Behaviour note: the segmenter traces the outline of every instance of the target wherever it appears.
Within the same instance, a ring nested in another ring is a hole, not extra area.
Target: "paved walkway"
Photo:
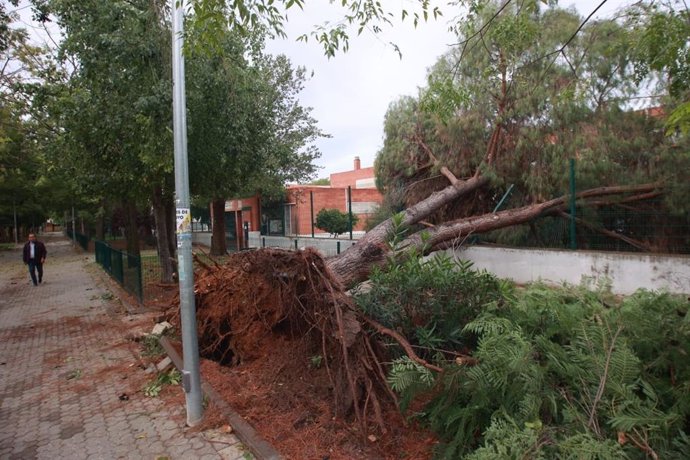
[[[160,398],[146,397],[142,391],[143,385],[154,378],[140,368],[139,345],[125,338],[136,318],[122,314],[120,304],[110,293],[90,255],[72,248],[70,242],[59,234],[46,234],[38,238],[47,243],[48,256],[42,285],[31,285],[28,271],[22,263],[20,249],[0,252],[0,459],[231,459],[251,458],[234,436],[208,432],[200,433],[186,428],[184,407],[180,405],[166,406]]]

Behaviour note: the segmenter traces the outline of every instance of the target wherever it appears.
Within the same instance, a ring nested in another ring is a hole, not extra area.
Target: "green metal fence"
[[[670,207],[663,197],[657,197],[631,202],[620,199],[617,203],[614,199],[604,204],[590,205],[574,200],[569,203],[567,212],[542,216],[526,224],[498,230],[474,237],[471,242],[492,243],[516,247],[548,248],[677,254],[690,254],[690,212],[678,212]],[[495,211],[521,206],[519,198],[512,204],[507,191]],[[575,162],[570,163],[570,182],[569,192],[572,197],[579,191],[576,187]]]
[[[103,241],[95,240],[95,254],[96,262],[128,292],[134,295],[141,301],[143,300],[142,273],[142,267],[141,258],[113,248]]]
[[[88,251],[90,238],[86,235],[82,234],[78,232],[74,233],[69,229],[65,231],[67,237],[71,240],[76,240],[77,244],[79,244],[82,249]]]

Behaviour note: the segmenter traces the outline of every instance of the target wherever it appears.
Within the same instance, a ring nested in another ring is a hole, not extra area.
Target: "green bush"
[[[469,344],[462,333],[463,326],[476,317],[487,303],[500,301],[508,286],[489,273],[471,271],[471,262],[455,261],[446,256],[436,256],[426,260],[416,257],[409,257],[382,270],[375,270],[371,277],[371,289],[354,297],[357,305],[369,315],[385,326],[399,331],[418,346],[420,355],[428,358],[433,356],[438,349],[461,349]]]
[[[384,324],[405,334],[424,357],[445,369],[438,375],[406,358],[400,350],[390,369],[389,382],[404,404],[422,394],[428,402],[417,416],[438,434],[441,441],[436,453],[439,458],[496,459],[531,458],[613,459],[690,458],[690,318],[686,298],[643,291],[620,301],[604,291],[594,292],[581,287],[550,288],[539,284],[515,291],[486,273],[472,272],[467,265],[442,258],[425,263],[418,260],[406,260],[374,274],[370,292],[356,295],[357,304]],[[470,355],[474,361],[456,360],[457,354]]]
[[[349,215],[348,213],[344,213],[336,209],[322,209],[317,214],[315,223],[316,227],[329,233],[334,236],[347,232],[351,230]],[[352,213],[352,227],[354,227],[358,221],[358,217]]]

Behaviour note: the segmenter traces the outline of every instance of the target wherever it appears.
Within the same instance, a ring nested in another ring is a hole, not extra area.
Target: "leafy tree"
[[[274,57],[263,55],[260,35],[248,38],[226,30],[220,43],[223,53],[208,53],[203,48],[192,46],[189,61],[188,84],[190,173],[192,193],[199,198],[212,202],[213,220],[212,254],[226,253],[225,238],[224,205],[226,198],[257,193],[270,197],[280,193],[285,182],[307,179],[315,169],[311,162],[320,154],[310,142],[322,135],[308,110],[300,106],[296,99],[305,78],[303,69],[294,69],[285,56]]]
[[[517,206],[544,201],[568,190],[567,163],[570,158],[577,158],[578,186],[583,188],[620,184],[634,184],[671,177],[660,154],[669,145],[660,132],[661,121],[627,109],[627,100],[636,94],[633,76],[631,42],[635,34],[627,25],[612,20],[586,24],[575,12],[553,7],[542,11],[535,2],[509,5],[491,1],[479,3],[474,14],[459,22],[460,45],[438,61],[430,73],[428,84],[416,98],[403,98],[390,106],[385,121],[385,140],[375,164],[379,186],[389,196],[402,198],[401,206],[413,205],[445,186],[449,171],[455,177],[484,178],[470,199],[451,202],[434,215],[432,222],[437,223],[493,211],[508,185],[514,185],[511,205]],[[675,187],[684,181],[671,179],[670,184]]]
[[[170,75],[170,33],[165,12],[166,3],[162,1],[111,2],[56,0],[49,3],[65,33],[60,52],[62,57],[77,66],[58,97],[52,99],[51,113],[61,120],[60,152],[61,160],[54,163],[57,167],[65,164],[74,181],[107,207],[122,206],[126,211],[128,252],[137,255],[139,251],[137,213],[151,202],[155,203],[159,235],[159,247],[164,265],[164,279],[171,276],[170,258],[164,256],[172,245],[165,240],[165,212],[161,211],[162,195],[171,196],[172,159],[170,153],[171,136],[169,128],[171,116]]]
[[[400,17],[403,21],[408,20],[416,27],[420,21],[427,21],[430,17],[436,19],[442,16],[442,10],[427,0],[415,0],[406,7],[394,12],[384,7],[382,2],[375,0],[341,0],[333,3],[334,8],[339,7],[342,14],[342,20],[333,24],[328,23],[318,26],[312,31],[299,37],[301,41],[315,40],[322,45],[326,56],[333,57],[339,51],[348,51],[350,34],[361,34],[365,29],[378,33],[385,27],[392,25],[394,16]],[[188,4],[190,10],[194,12],[194,22],[203,34],[205,44],[219,44],[219,32],[227,26],[234,30],[245,32],[252,32],[258,30],[266,30],[272,35],[285,37],[283,26],[287,19],[287,11],[298,6],[301,10],[308,6],[304,0],[260,0],[256,1],[240,0],[191,0]],[[394,48],[399,52],[398,48],[393,44]],[[473,3],[462,1],[461,3]]]
[[[46,179],[40,150],[36,136],[36,122],[29,117],[30,93],[27,88],[29,82],[38,78],[45,65],[45,50],[30,43],[28,32],[18,24],[18,14],[7,9],[8,5],[18,7],[18,1],[12,1],[0,4],[0,100],[0,229],[0,239],[12,239],[12,233],[9,229],[15,227],[15,217],[21,230],[17,229],[20,237],[32,227],[36,228],[44,222],[50,210],[46,197],[51,195],[52,184]]]
[[[358,218],[356,215],[342,212],[337,209],[321,209],[317,214],[315,223],[316,227],[325,231],[331,234],[332,237],[349,231],[356,225]]]
[[[308,183],[308,185],[323,186],[330,186],[330,179],[328,178],[319,178]]]
[[[22,238],[23,234],[41,225],[47,217],[41,196],[51,193],[40,181],[42,168],[41,163],[27,136],[28,129],[27,123],[22,120],[23,113],[10,106],[6,106],[0,101],[0,240],[8,241],[15,238],[8,228],[14,228],[14,218],[16,214],[18,224],[23,230],[16,229],[18,238]]]

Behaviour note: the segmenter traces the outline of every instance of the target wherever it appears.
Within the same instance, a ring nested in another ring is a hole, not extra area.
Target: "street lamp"
[[[196,316],[193,286],[194,282],[192,256],[192,240],[187,149],[187,136],[184,61],[182,51],[184,40],[183,36],[184,0],[172,0],[172,35],[173,99],[174,165],[175,172],[177,249],[180,298],[181,328],[183,347],[183,385],[186,399],[187,425],[192,426],[198,424],[203,416]]]

